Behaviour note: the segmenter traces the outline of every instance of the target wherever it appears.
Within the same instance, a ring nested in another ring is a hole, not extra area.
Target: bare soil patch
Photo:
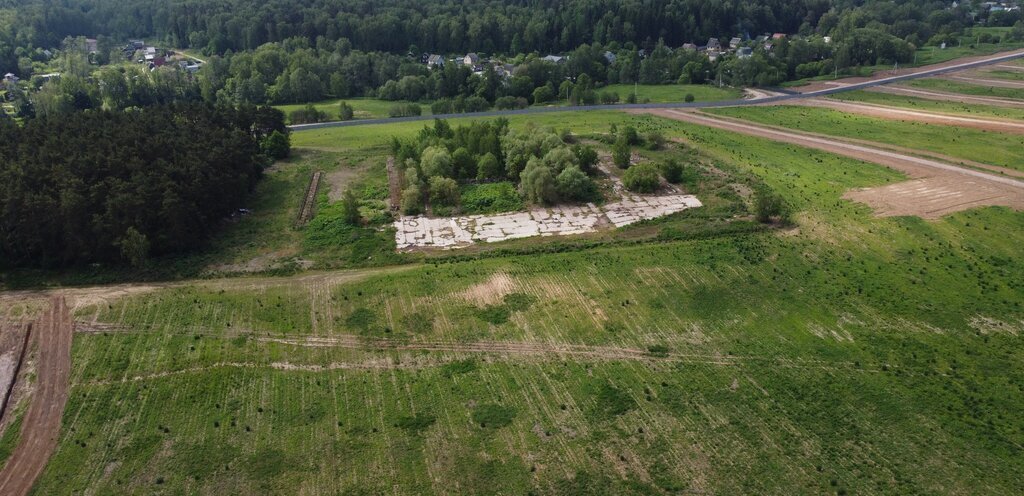
[[[43,470],[56,447],[59,437],[62,417],[67,398],[70,372],[70,355],[74,324],[71,316],[71,312],[63,297],[56,296],[51,299],[51,306],[33,328],[33,334],[38,350],[37,373],[37,385],[24,418],[18,444],[0,473],[0,494],[18,496],[28,494],[37,478]]]
[[[848,192],[848,198],[864,202],[878,209],[879,215],[916,215],[926,218],[936,218],[946,214],[980,206],[999,205],[1024,210],[1024,181],[956,166],[951,164],[826,137],[759,125],[737,120],[678,110],[658,109],[639,111],[714,128],[726,130],[825,151],[886,166],[905,173],[916,181]]]
[[[365,167],[343,167],[338,170],[325,174],[324,178],[328,187],[328,197],[331,202],[336,202],[341,200],[345,191],[352,180],[356,178],[360,174],[365,171]]]
[[[516,282],[506,273],[502,272],[498,272],[482,283],[476,284],[468,288],[459,295],[463,299],[480,306],[497,304],[502,302],[505,296],[512,293],[516,290],[517,286]]]

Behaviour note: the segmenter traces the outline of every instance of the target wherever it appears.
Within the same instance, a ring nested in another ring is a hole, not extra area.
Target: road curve
[[[0,472],[0,496],[22,496],[29,493],[36,480],[46,466],[58,443],[64,408],[68,397],[68,387],[70,374],[71,346],[74,324],[69,310],[62,296],[54,296],[50,306],[33,330],[38,350],[36,386],[31,398],[31,402],[23,419],[19,440],[17,445]]]
[[[845,92],[870,88],[915,79],[927,77],[1004,62],[1024,57],[1024,49],[1022,49],[968,62],[931,68],[925,67],[915,72],[886,77],[805,93],[794,93],[758,99],[743,99],[708,102],[692,102],[602,105],[593,105],[569,107],[543,107],[512,110],[430,115],[393,118],[384,118],[304,124],[288,126],[291,131],[298,131],[337,127],[346,127],[393,123],[472,117],[480,118],[573,111],[618,110],[680,108],[709,108],[754,105],[825,96]]]

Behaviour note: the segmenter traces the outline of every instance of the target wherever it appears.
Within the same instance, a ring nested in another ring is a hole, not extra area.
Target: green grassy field
[[[696,102],[716,101],[742,98],[743,91],[733,88],[720,88],[710,85],[638,85],[634,89],[634,85],[626,84],[607,85],[597,90],[598,93],[605,92],[614,92],[619,94],[621,101],[625,102],[627,96],[633,94],[635,89],[639,102],[647,100],[654,103],[683,102],[687,94],[693,94]]]
[[[1020,71],[1009,69],[993,69],[981,73],[983,77],[990,78],[1003,79],[1017,81],[1024,81],[1024,71]]]
[[[940,153],[956,158],[980,161],[988,164],[1002,166],[1017,170],[1024,170],[1024,136],[949,126],[906,121],[895,121],[850,114],[830,109],[790,106],[773,106],[713,109],[707,111],[715,114],[746,119],[761,123],[836,136],[854,138]]]
[[[395,105],[410,102],[398,101],[388,101],[370,98],[355,97],[353,98],[326,100],[312,104],[318,111],[326,113],[329,120],[339,120],[340,102],[344,101],[353,107],[355,119],[389,118],[389,110]],[[296,110],[305,108],[308,104],[290,104],[274,106],[287,115]],[[424,115],[431,115],[429,103],[419,103]]]
[[[925,89],[979,96],[1019,99],[1024,99],[1024,89],[998,87],[986,86],[978,84],[940,79],[918,79],[907,83],[911,86]]]
[[[1024,432],[1015,413],[1024,410],[1024,352],[1021,347],[1024,214],[997,207],[968,211],[930,222],[905,217],[875,218],[867,207],[840,199],[844,191],[906,179],[889,169],[811,150],[647,116],[597,112],[538,116],[581,133],[604,133],[611,121],[685,140],[719,168],[753,176],[778,192],[796,211],[798,229],[674,241],[674,226],[656,223],[634,228],[659,233],[660,242],[518,256],[443,258],[424,264],[297,277],[201,281],[112,299],[76,310],[79,321],[112,324],[105,332],[79,333],[74,342],[71,391],[58,450],[35,489],[36,494],[183,494],[187,493],[334,494],[779,494],[1019,493],[1024,490],[1021,448]],[[391,132],[414,133],[419,125],[298,132],[293,139],[339,153],[370,154]]]
[[[899,95],[867,91],[855,91],[833,95],[828,98],[841,100],[868,103],[944,113],[961,114],[976,117],[988,117],[1024,120],[1024,109],[1020,109],[945,101],[932,100]]]

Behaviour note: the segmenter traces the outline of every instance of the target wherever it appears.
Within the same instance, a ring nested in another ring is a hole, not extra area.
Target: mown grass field
[[[712,85],[638,85],[634,88],[632,84],[614,84],[595,90],[599,93],[606,92],[613,92],[618,93],[623,104],[628,96],[636,92],[638,103],[648,100],[653,103],[683,102],[687,94],[692,94],[696,102],[718,101],[742,98],[743,91],[733,88],[719,88]]]
[[[938,79],[919,79],[906,83],[911,86],[925,89],[970,95],[1016,99],[1024,99],[1024,89],[987,86],[980,84],[974,84],[966,82]]]
[[[1018,109],[985,105],[967,104],[957,102],[932,100],[878,92],[864,91],[854,91],[832,95],[828,98],[834,99],[900,107],[926,111],[968,115],[974,117],[988,117],[1024,120],[1024,109]]]
[[[915,149],[936,152],[952,157],[973,160],[1024,171],[1024,136],[920,122],[888,120],[852,114],[830,109],[793,106],[714,108],[706,111],[714,114],[745,119],[756,122],[810,132],[871,141]]]
[[[319,111],[327,114],[327,120],[335,121],[340,119],[340,102],[345,102],[353,107],[355,119],[389,118],[389,110],[396,105],[411,102],[397,101],[388,101],[371,98],[359,97],[335,99],[313,103],[314,107]],[[293,111],[306,108],[308,104],[291,104],[287,105],[278,105],[274,107],[283,111],[287,117]],[[419,103],[423,115],[431,115],[429,103]]]
[[[205,493],[340,494],[746,494],[761,493],[858,494],[959,493],[1018,494],[1024,490],[1024,431],[1015,412],[1024,411],[1024,310],[1023,213],[995,207],[965,212],[928,223],[916,218],[874,218],[867,207],[840,199],[845,190],[904,180],[892,170],[810,150],[662,119],[611,112],[541,116],[577,131],[604,132],[612,121],[684,140],[720,168],[753,175],[783,196],[797,212],[796,229],[675,241],[672,225],[654,223],[634,228],[661,234],[659,242],[517,256],[446,259],[402,267],[291,277],[201,281],[108,300],[77,309],[78,320],[110,325],[75,337],[71,392],[58,451],[38,484],[36,494],[160,494]],[[381,130],[355,128],[297,133],[294,139],[340,152],[378,149]],[[381,129],[413,133],[419,127],[402,124]]]

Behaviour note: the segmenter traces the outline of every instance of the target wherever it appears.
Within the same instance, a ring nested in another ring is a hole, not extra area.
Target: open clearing
[[[994,175],[935,161],[827,138],[751,124],[734,120],[677,110],[656,110],[649,113],[660,116],[771,139],[830,152],[887,166],[905,173],[919,181],[905,188],[882,187],[865,189],[850,193],[849,198],[865,202],[886,215],[917,215],[928,218],[934,218],[953,212],[985,205],[1001,205],[1024,210],[1024,181]]]
[[[895,85],[870,88],[868,91],[910,96],[915,97],[934,100],[965,103],[966,104],[977,104],[999,106],[1003,106],[1015,108],[1024,108],[1024,101],[1004,98],[973,96],[959,93],[928,90]]]

